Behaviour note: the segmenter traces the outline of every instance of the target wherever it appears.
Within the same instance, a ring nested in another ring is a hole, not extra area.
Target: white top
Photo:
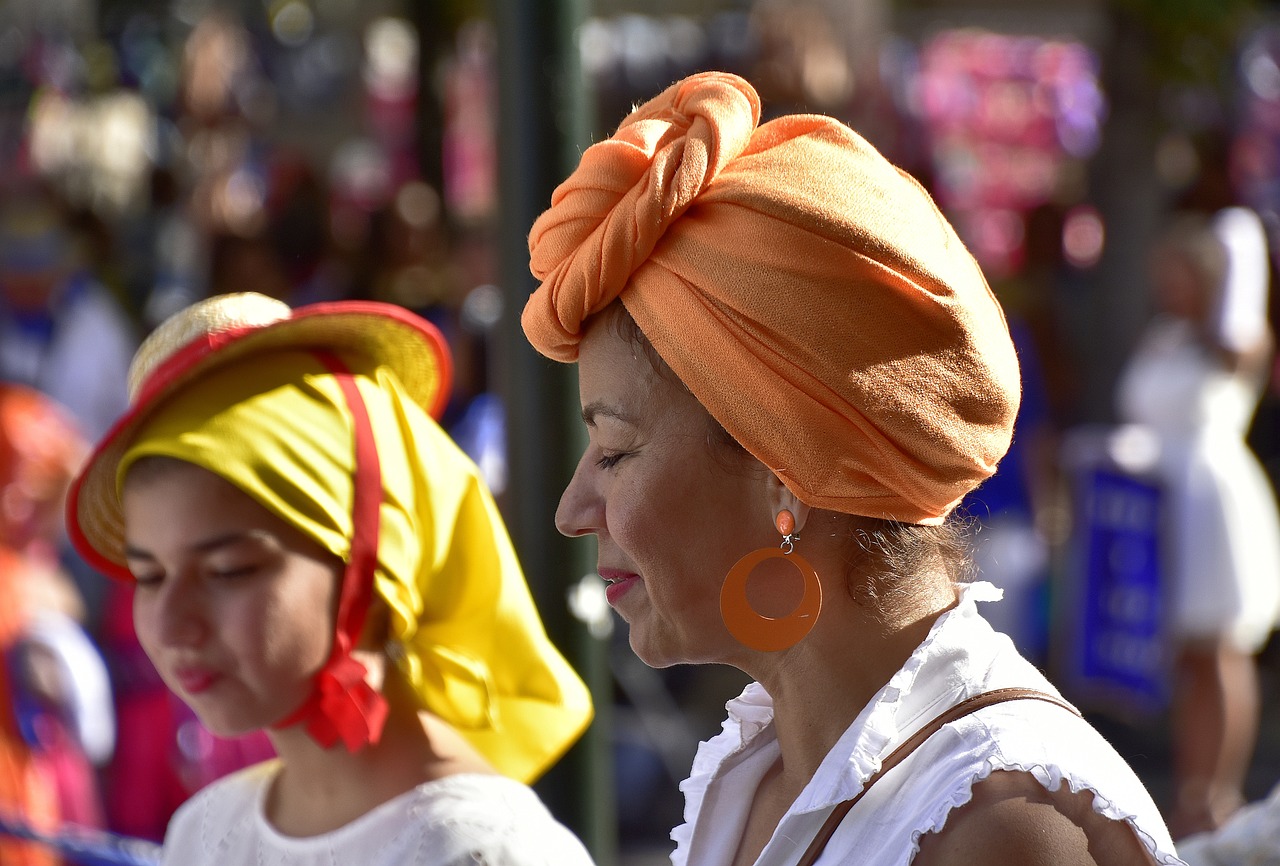
[[[1087,788],[1095,792],[1094,809],[1107,817],[1130,822],[1158,864],[1179,864],[1168,831],[1153,801],[1134,772],[1090,724],[1061,707],[1034,699],[991,705],[944,727],[880,780],[847,815],[817,862],[821,866],[901,866],[915,859],[921,835],[942,829],[951,810],[969,801],[973,785],[995,770],[1028,771],[1049,790]],[[850,725],[778,825],[755,866],[793,866],[836,804],[854,796],[894,748],[942,711],[968,697],[999,687],[1030,687],[1057,695],[1056,689],[1018,653],[1008,637],[993,630],[977,611],[975,602],[999,599],[1000,591],[986,581],[965,586],[959,606],[938,619],[927,638]],[[700,746],[691,775],[681,786],[686,798],[685,824],[674,829],[674,866],[724,866],[732,861],[758,781],[779,754],[770,696],[755,682],[727,706],[729,715],[720,734]]]
[[[1217,336],[1224,346],[1239,352],[1250,350],[1266,337],[1270,268],[1266,230],[1260,216],[1250,208],[1228,207],[1215,214],[1212,222],[1213,230],[1226,249],[1228,265],[1217,312]]]
[[[280,762],[273,759],[233,774],[205,787],[180,808],[169,825],[164,846],[164,866],[226,866],[233,863],[260,866],[542,866],[592,866],[592,860],[580,841],[551,815],[530,787],[500,775],[460,774],[425,783],[385,803],[336,831],[305,838],[284,836],[265,819],[264,801]]]

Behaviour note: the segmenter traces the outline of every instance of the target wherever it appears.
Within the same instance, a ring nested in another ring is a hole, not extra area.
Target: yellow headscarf
[[[404,652],[392,654],[422,706],[449,722],[501,772],[527,783],[541,774],[579,737],[593,715],[587,689],[545,634],[505,527],[476,466],[406,393],[390,368],[368,366],[346,357],[369,413],[381,467],[383,492],[375,587],[391,609],[390,640]],[[339,383],[317,356],[306,351],[277,351],[234,363],[208,374],[174,395],[143,426],[118,466],[118,488],[133,461],[150,454],[174,457],[214,471],[345,561],[351,549],[354,458],[352,423]]]

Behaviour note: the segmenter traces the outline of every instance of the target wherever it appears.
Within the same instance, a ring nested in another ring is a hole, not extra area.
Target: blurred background
[[[973,251],[1005,307],[1021,353],[1027,390],[1016,455],[973,503],[983,575],[1007,591],[991,617],[1082,706],[1137,768],[1163,807],[1169,805],[1169,644],[1160,619],[1159,496],[1144,439],[1117,415],[1116,382],[1153,310],[1149,250],[1171,211],[1245,205],[1260,216],[1273,250],[1280,250],[1280,3],[1242,0],[427,0],[0,0],[0,375],[19,404],[35,390],[52,405],[13,411],[10,454],[0,465],[6,515],[1,596],[24,599],[0,635],[11,715],[0,745],[48,781],[10,799],[10,817],[56,832],[70,823],[155,841],[174,807],[202,784],[265,753],[265,743],[214,739],[164,691],[132,638],[127,587],[109,585],[70,553],[58,524],[59,498],[84,449],[125,405],[124,369],[139,340],[168,314],[212,292],[258,290],[295,303],[370,297],[417,310],[444,329],[457,359],[457,383],[444,425],[482,466],[504,509],[551,633],[592,685],[600,715],[585,740],[537,787],[559,816],[583,836],[602,865],[664,862],[683,802],[675,786],[745,680],[735,670],[649,670],[634,659],[604,599],[588,540],[562,540],[552,529],[553,509],[581,446],[573,372],[536,357],[519,334],[518,315],[531,289],[525,234],[586,145],[610,133],[632,104],[700,68],[738,72],[756,84],[769,115],[811,110],[841,117],[928,188]],[[1249,797],[1262,797],[1280,778],[1280,653],[1262,648],[1264,723],[1249,775]],[[1247,438],[1273,484],[1280,475],[1280,378],[1269,372]]]

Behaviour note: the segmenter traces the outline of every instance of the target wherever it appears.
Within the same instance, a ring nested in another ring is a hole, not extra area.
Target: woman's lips
[[[640,582],[639,576],[635,573],[612,569],[600,569],[599,574],[607,582],[606,593],[606,599],[611,606],[616,604],[627,592]]]

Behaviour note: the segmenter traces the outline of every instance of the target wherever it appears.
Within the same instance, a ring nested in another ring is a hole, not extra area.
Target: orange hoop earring
[[[822,589],[816,571],[806,559],[794,550],[794,543],[800,536],[794,532],[794,517],[789,511],[783,510],[778,513],[776,524],[783,538],[778,548],[760,548],[745,555],[731,568],[722,586],[720,602],[722,618],[731,635],[746,647],[763,652],[774,652],[790,648],[804,638],[815,624],[822,606]],[[774,618],[761,615],[751,607],[746,595],[747,581],[756,567],[766,560],[780,557],[794,565],[804,580],[803,596],[794,611],[784,617]]]

